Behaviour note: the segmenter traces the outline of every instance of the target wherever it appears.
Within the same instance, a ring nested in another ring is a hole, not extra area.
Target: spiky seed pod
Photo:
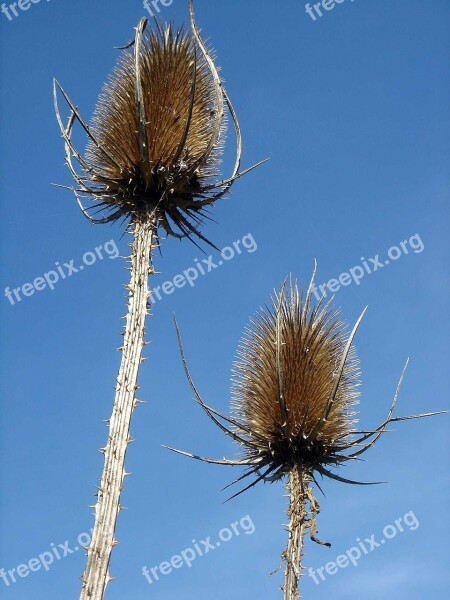
[[[211,420],[243,449],[243,456],[234,460],[205,458],[172,448],[176,452],[195,459],[215,464],[246,467],[246,472],[229,485],[235,484],[251,476],[256,476],[251,483],[235,494],[232,498],[251,488],[261,481],[273,482],[285,477],[290,500],[289,513],[288,543],[283,555],[285,566],[284,600],[298,599],[303,537],[308,529],[312,540],[323,545],[317,538],[316,518],[321,510],[312,490],[313,482],[320,488],[316,478],[317,474],[349,484],[372,485],[343,478],[329,469],[351,460],[355,460],[373,446],[386,430],[389,423],[439,414],[433,413],[403,417],[392,417],[406,368],[405,364],[387,419],[372,431],[355,430],[359,380],[359,370],[353,340],[366,309],[362,313],[351,332],[347,333],[339,312],[322,299],[312,307],[315,269],[306,294],[303,299],[294,283],[286,293],[285,284],[273,299],[271,308],[262,309],[251,321],[241,342],[233,369],[232,388],[232,414],[228,417],[205,404],[194,384],[188,369],[177,324],[178,341],[187,378],[198,402]]]
[[[138,25],[134,42],[125,48],[99,99],[91,125],[87,125],[63,89],[55,82],[55,106],[61,130],[66,143],[66,160],[78,186],[72,189],[84,214],[94,223],[104,223],[121,219],[131,222],[150,218],[168,234],[180,237],[194,235],[209,243],[198,230],[205,215],[205,208],[227,193],[236,179],[251,169],[239,173],[242,147],[239,125],[229,98],[224,89],[215,64],[200,36],[194,18],[193,6],[190,0],[191,31],[175,30],[171,25],[150,30],[144,17]],[[236,162],[230,178],[215,182],[225,139],[226,108],[232,119],[237,139]],[[77,120],[90,138],[85,155],[81,156],[72,144],[72,129]],[[68,126],[62,125],[57,102],[57,86],[72,109]],[[88,210],[84,207],[83,200],[85,196],[95,200]],[[98,218],[92,215],[103,211],[107,215]],[[74,161],[81,167],[81,174],[75,169]]]
[[[177,211],[197,210],[195,199],[201,195],[201,190],[216,174],[224,133],[223,121],[218,117],[219,107],[215,83],[206,59],[198,56],[198,49],[194,38],[181,30],[175,33],[170,25],[165,32],[152,30],[142,40],[138,60],[143,98],[142,110],[145,115],[146,126],[141,130],[147,139],[148,155],[142,161],[138,139],[138,117],[136,113],[135,90],[137,77],[135,57],[130,49],[122,55],[99,100],[93,121],[92,132],[99,146],[90,141],[87,150],[87,160],[97,168],[91,180],[103,193],[106,200],[126,214],[138,214],[157,209],[161,221],[165,223],[171,215],[173,221],[179,218]],[[100,148],[110,149],[111,159]]]
[[[272,308],[262,309],[249,326],[241,342],[233,371],[232,404],[234,416],[246,428],[252,456],[256,447],[260,456],[265,455],[282,474],[301,462],[304,468],[314,470],[316,464],[333,464],[340,451],[340,442],[349,432],[353,426],[358,393],[358,363],[353,346],[349,351],[342,373],[341,380],[328,415],[321,425],[336,379],[336,372],[343,355],[347,340],[346,330],[338,311],[333,312],[329,305],[322,308],[320,302],[313,311],[309,309],[310,296],[303,302],[296,286],[292,286],[289,295],[283,292],[275,300]]]

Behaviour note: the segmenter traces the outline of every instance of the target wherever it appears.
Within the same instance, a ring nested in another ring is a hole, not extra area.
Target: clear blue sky
[[[120,515],[111,571],[119,579],[109,588],[108,600],[280,598],[281,573],[270,578],[285,545],[286,499],[281,485],[264,485],[226,505],[220,490],[237,472],[185,460],[161,448],[164,443],[212,456],[232,456],[236,450],[195,406],[180,365],[172,319],[175,310],[181,326],[192,372],[205,399],[222,411],[228,412],[230,370],[237,344],[247,320],[288,273],[307,281],[315,256],[319,262],[318,284],[341,276],[355,266],[355,278],[373,258],[390,264],[340,288],[335,300],[351,323],[367,303],[370,307],[356,340],[362,368],[362,427],[370,427],[384,419],[406,356],[412,359],[399,401],[397,415],[446,408],[449,386],[448,314],[449,78],[449,0],[345,0],[313,21],[301,0],[196,1],[198,23],[212,42],[243,131],[245,166],[269,156],[270,162],[235,185],[233,196],[217,205],[205,232],[221,248],[249,235],[248,249],[196,281],[157,301],[148,328],[147,360],[140,374],[141,398],[147,401],[135,414],[127,466],[133,475],[127,480],[122,502],[130,509]],[[70,183],[52,105],[51,80],[56,75],[87,119],[92,113],[98,93],[118,54],[113,47],[130,41],[135,24],[145,12],[140,1],[41,0],[10,20],[0,12],[1,78],[1,242],[3,256],[1,278],[1,510],[0,568],[15,569],[68,540],[71,549],[94,522],[88,508],[103,464],[97,449],[106,442],[106,428],[101,421],[110,415],[117,364],[127,276],[122,258],[101,260],[42,291],[24,285],[70,261],[77,267],[101,244],[126,255],[128,239],[118,226],[92,226],[83,218],[69,192],[51,187],[51,182]],[[331,550],[308,542],[304,564],[317,570],[373,534],[380,540],[384,527],[413,512],[405,521],[413,525],[359,559],[359,567],[347,566],[317,585],[307,574],[303,583],[304,598],[424,600],[449,597],[448,416],[397,426],[367,456],[368,462],[346,467],[345,476],[390,482],[375,488],[352,488],[326,480],[318,524],[321,537],[333,544]],[[80,550],[7,586],[0,577],[0,597],[9,600],[77,599],[85,558]],[[218,540],[219,530],[249,514],[256,531],[242,534],[150,585],[142,574],[202,539]],[[166,240],[152,287],[163,284],[204,258],[192,244]],[[174,0],[161,14],[181,24],[187,17],[187,0]],[[22,289],[21,301],[5,297],[6,288]],[[232,137],[224,169],[231,167]]]

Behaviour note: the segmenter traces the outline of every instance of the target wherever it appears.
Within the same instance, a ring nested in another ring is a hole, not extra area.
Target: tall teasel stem
[[[82,579],[83,583],[80,600],[101,600],[107,585],[111,579],[109,572],[109,565],[112,548],[117,544],[114,535],[118,514],[121,509],[120,500],[125,473],[125,460],[127,447],[131,441],[129,434],[132,413],[139,403],[135,397],[139,367],[143,360],[141,356],[144,345],[145,321],[148,311],[148,302],[150,295],[148,288],[148,276],[154,273],[151,260],[152,251],[156,243],[155,223],[151,218],[134,222],[131,262],[131,277],[128,287],[128,304],[121,363],[118,373],[113,411],[109,423],[109,433],[106,447],[100,450],[104,455],[104,467],[95,508],[95,522],[91,544],[87,550],[87,567]]]
[[[349,334],[338,310],[322,297],[314,307],[312,302],[316,264],[305,296],[300,293],[297,284],[291,281],[290,290],[286,289],[286,280],[272,299],[272,306],[266,306],[252,319],[242,339],[233,371],[232,412],[228,417],[205,403],[194,383],[188,368],[178,327],[177,331],[182,361],[189,385],[198,403],[212,422],[241,447],[241,457],[234,459],[215,459],[167,447],[180,454],[208,463],[245,468],[245,472],[226,487],[240,483],[242,487],[230,499],[240,495],[263,481],[272,483],[287,478],[287,488],[290,501],[289,510],[288,542],[282,557],[285,564],[284,600],[297,600],[299,596],[303,543],[306,532],[313,542],[330,547],[329,543],[317,538],[316,520],[321,509],[314,495],[313,486],[321,490],[315,474],[351,485],[374,485],[380,482],[361,482],[345,478],[332,471],[362,455],[376,444],[391,423],[433,416],[440,412],[394,417],[394,412],[406,368],[405,364],[386,419],[379,425],[367,431],[356,428],[359,368],[353,341],[365,309]]]
[[[57,120],[64,142],[66,163],[75,181],[75,186],[64,186],[72,191],[83,214],[91,223],[100,224],[122,221],[133,228],[134,236],[125,338],[108,441],[104,449],[105,463],[95,510],[95,527],[82,587],[81,600],[101,600],[110,577],[108,568],[112,549],[115,544],[114,531],[120,504],[126,449],[130,441],[129,434],[131,415],[138,402],[134,397],[142,349],[148,297],[147,278],[152,271],[151,252],[158,243],[158,230],[163,229],[168,236],[187,238],[197,245],[196,239],[214,246],[201,231],[201,225],[208,216],[207,209],[229,192],[235,181],[257,166],[241,170],[242,140],[238,119],[211,55],[201,37],[195,21],[193,0],[189,0],[190,31],[155,21],[152,27],[144,16],[137,25],[134,40],[125,46],[112,73],[99,98],[93,118],[87,123],[60,84],[54,80],[54,103]],[[225,140],[225,124],[228,111],[236,137],[236,156],[231,176],[223,178],[218,167]],[[84,156],[76,148],[73,140],[74,126],[80,126],[89,139]],[[70,111],[66,124],[60,112],[59,99],[62,95]]]
[[[283,587],[284,595],[284,600],[298,600],[299,596],[299,583],[301,575],[302,566],[301,564],[304,538],[307,528],[306,518],[307,514],[305,493],[304,491],[307,484],[302,478],[302,473],[297,466],[290,471],[287,485],[287,489],[289,498],[289,508],[288,513],[289,519],[287,547],[283,555],[285,563],[285,582]]]

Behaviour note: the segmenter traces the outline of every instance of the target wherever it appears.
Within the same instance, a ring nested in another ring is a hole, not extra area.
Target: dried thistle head
[[[358,362],[353,346],[347,347],[346,329],[338,311],[333,311],[329,303],[322,307],[320,302],[312,311],[310,293],[302,300],[296,285],[292,285],[288,293],[283,289],[273,300],[272,307],[262,309],[251,322],[240,344],[233,372],[232,400],[233,416],[245,428],[250,456],[257,447],[260,456],[265,456],[268,463],[281,475],[300,463],[308,470],[314,470],[315,465],[334,464],[341,451],[341,440],[352,432],[358,395]],[[339,386],[334,392],[340,362],[343,362]]]
[[[235,495],[242,493],[260,481],[276,481],[295,469],[301,473],[304,485],[313,481],[318,485],[316,473],[347,484],[372,485],[343,478],[330,470],[350,460],[356,460],[377,442],[390,423],[432,415],[437,413],[400,417],[392,417],[406,368],[405,364],[387,419],[372,431],[359,431],[355,428],[359,370],[353,340],[366,309],[365,308],[349,335],[339,313],[331,308],[331,300],[325,304],[323,297],[313,308],[312,301],[315,270],[304,299],[300,294],[296,284],[292,284],[287,294],[283,286],[281,292],[274,297],[271,308],[262,309],[250,323],[238,350],[238,357],[233,370],[232,416],[227,417],[204,403],[190,376],[177,327],[178,338],[186,375],[197,400],[210,419],[243,449],[243,455],[235,460],[220,460],[205,458],[172,448],[176,452],[210,463],[247,467],[247,471],[230,485],[252,475],[257,476],[250,484]]]
[[[195,235],[206,241],[198,228],[205,216],[205,208],[227,193],[236,179],[250,170],[239,172],[242,144],[238,121],[210,53],[201,38],[195,22],[192,0],[190,0],[191,31],[176,30],[170,25],[164,27],[157,22],[154,29],[147,28],[147,19],[143,18],[136,29],[135,41],[122,49],[122,54],[100,97],[90,127],[86,123],[56,80],[54,85],[55,109],[66,148],[66,161],[77,184],[73,191],[84,214],[94,223],[105,223],[120,219],[131,220],[150,218],[168,234],[179,237]],[[236,162],[231,176],[218,182],[212,181],[217,175],[224,142],[226,110],[231,114],[237,140]],[[89,139],[84,158],[75,148],[72,142],[74,122],[80,123]],[[71,109],[68,125],[63,126],[57,102],[57,86]],[[90,210],[84,207],[82,199],[87,196],[94,200]],[[96,219],[93,214],[106,211],[106,215]],[[81,167],[81,174],[75,169],[74,161]]]

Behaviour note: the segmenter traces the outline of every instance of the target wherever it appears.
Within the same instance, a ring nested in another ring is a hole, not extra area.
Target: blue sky
[[[448,268],[449,114],[449,6],[448,0],[345,0],[313,21],[301,0],[196,1],[197,20],[214,47],[243,130],[245,167],[267,156],[271,161],[236,184],[232,196],[218,204],[204,232],[221,248],[247,237],[242,252],[194,282],[157,301],[148,325],[147,361],[140,372],[141,398],[147,401],[135,414],[127,466],[133,474],[126,482],[117,534],[120,544],[114,551],[111,569],[117,580],[108,590],[107,599],[172,599],[280,598],[281,573],[268,577],[277,566],[285,544],[286,502],[282,485],[263,485],[227,504],[220,490],[236,473],[186,460],[160,448],[164,443],[211,456],[232,456],[236,450],[196,407],[182,373],[171,316],[177,312],[192,372],[204,399],[224,412],[228,411],[230,370],[239,338],[248,320],[289,272],[303,282],[310,278],[314,257],[318,259],[318,284],[342,277],[335,301],[352,323],[366,304],[370,306],[356,339],[362,372],[361,422],[366,429],[384,418],[406,357],[412,357],[396,414],[445,409],[449,386]],[[0,12],[1,80],[1,209],[2,289],[0,568],[13,569],[67,542],[73,550],[78,536],[94,525],[88,508],[103,464],[97,449],[104,445],[116,373],[127,276],[123,260],[129,240],[118,226],[92,226],[83,218],[69,192],[50,186],[52,182],[70,184],[52,105],[51,80],[56,75],[87,119],[93,111],[97,95],[118,54],[112,47],[128,42],[144,10],[141,1],[41,0],[10,20]],[[318,584],[307,574],[303,582],[304,598],[418,599],[447,597],[450,590],[448,536],[448,417],[396,425],[367,457],[367,462],[346,468],[345,475],[368,480],[388,480],[388,485],[362,489],[325,481],[318,524],[321,537],[334,545],[329,549],[307,542],[304,566],[319,569],[373,535],[380,544],[359,559]],[[78,551],[13,582],[0,580],[0,597],[9,600],[77,598],[85,555]],[[150,585],[141,574],[193,545],[192,540],[219,539],[219,532],[248,515],[253,525],[226,543]],[[206,258],[188,242],[165,240],[152,287],[161,285]],[[53,285],[9,301],[3,290],[20,288],[60,265],[66,276]],[[179,23],[187,20],[187,0],[173,0],[160,14]],[[85,269],[68,276],[64,262],[79,267],[84,256]],[[397,527],[396,535],[381,544],[385,526]],[[224,171],[230,170],[233,150],[231,136]],[[412,523],[401,532],[395,521]],[[102,244],[103,260],[94,252]]]

